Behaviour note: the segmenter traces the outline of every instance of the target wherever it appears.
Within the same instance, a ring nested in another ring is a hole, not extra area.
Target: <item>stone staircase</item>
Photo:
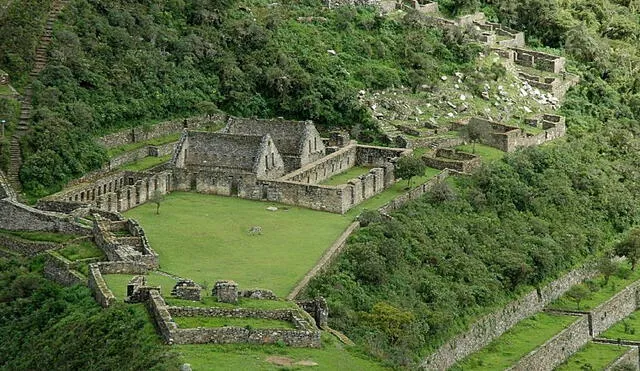
[[[20,171],[22,164],[21,139],[28,131],[31,118],[32,108],[32,96],[33,92],[30,84],[25,89],[21,101],[21,111],[17,128],[12,136],[10,144],[10,161],[7,176],[10,183],[18,193],[22,189],[19,177]],[[45,67],[47,62],[47,49],[52,39],[53,30],[53,26],[57,18],[66,5],[68,4],[69,0],[57,0],[54,1],[48,14],[45,29],[39,40],[35,56],[35,64],[29,75],[31,79],[35,79]]]

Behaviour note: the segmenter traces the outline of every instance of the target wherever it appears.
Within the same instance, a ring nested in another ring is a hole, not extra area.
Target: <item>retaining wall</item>
[[[432,370],[443,370],[449,368],[462,359],[484,347],[522,320],[542,310],[546,305],[560,297],[573,286],[595,276],[597,271],[587,267],[574,270],[545,286],[538,291],[534,291],[508,304],[495,312],[484,317],[472,324],[466,332],[456,336],[450,340],[422,362],[421,368]]]
[[[88,285],[94,295],[95,300],[103,307],[108,307],[114,303],[116,299],[104,280],[103,274],[133,274],[131,275],[146,274],[149,272],[149,268],[146,264],[137,262],[118,261],[114,262],[107,262],[93,263],[89,265]]]
[[[636,281],[625,288],[606,302],[594,309],[590,311],[593,332],[593,336],[597,336],[605,331],[611,326],[627,317],[635,311],[638,307],[638,298],[640,286],[640,281]]]
[[[507,370],[519,371],[542,370],[552,370],[566,360],[591,340],[589,321],[588,316],[581,316],[578,320],[559,333],[539,347],[518,361],[514,366]]]
[[[640,357],[639,350],[638,346],[633,346],[625,353],[617,359],[611,364],[605,368],[605,371],[613,371],[618,370],[618,368],[624,365],[631,365],[633,370],[640,370]]]
[[[49,250],[50,250],[62,247],[57,243],[42,241],[32,241],[0,233],[0,246],[25,256],[34,256]]]
[[[72,286],[78,284],[84,284],[88,281],[84,276],[74,270],[74,263],[62,256],[54,252],[50,252],[47,256],[44,267],[44,276],[49,279],[63,286]]]
[[[91,229],[83,226],[75,222],[73,217],[59,213],[47,212],[39,210],[6,198],[0,201],[0,225],[2,229],[11,230],[59,232],[64,233],[83,235],[87,235],[91,234]]]

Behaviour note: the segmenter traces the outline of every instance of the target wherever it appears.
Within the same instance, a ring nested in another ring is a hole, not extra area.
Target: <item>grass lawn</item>
[[[167,304],[174,306],[211,307],[226,308],[238,308],[261,309],[283,309],[292,308],[296,309],[298,308],[293,301],[277,300],[263,300],[243,298],[239,298],[238,303],[234,304],[218,302],[216,298],[211,296],[203,296],[201,301],[191,301],[169,297],[165,297]]]
[[[109,157],[113,157],[120,154],[142,148],[150,145],[157,146],[169,143],[178,141],[181,135],[181,132],[140,142],[126,144],[112,148],[107,151]]]
[[[172,155],[165,155],[167,156],[156,157],[150,156],[134,162],[124,165],[120,168],[121,170],[136,171],[141,171],[152,168],[156,166],[166,162],[170,160]]]
[[[280,297],[286,296],[303,276],[314,266],[324,252],[344,230],[353,218],[334,214],[278,204],[279,210],[274,212],[265,209],[272,204],[230,197],[177,192],[166,196],[160,208],[160,215],[155,215],[155,204],[142,205],[125,213],[127,217],[137,219],[144,228],[152,247],[160,256],[161,269],[200,283],[207,282],[211,284],[218,280],[227,279],[236,281],[241,289],[262,288],[273,290]],[[248,230],[254,226],[262,226],[262,235],[249,235]]]
[[[605,302],[626,287],[640,278],[640,270],[631,271],[629,263],[622,263],[619,275],[611,276],[607,285],[603,287],[605,279],[601,276],[591,280],[594,284],[590,285],[599,290],[591,293],[591,296],[581,301],[580,306],[580,310],[590,310]],[[577,306],[576,302],[571,300],[565,295],[552,303],[547,307],[554,309],[559,309],[576,310]],[[625,276],[626,274],[626,278],[621,278]]]
[[[56,233],[50,232],[28,231],[15,231],[1,230],[0,228],[0,233],[32,241],[46,241],[50,242],[61,243],[69,241],[79,237],[80,236],[69,234]]]
[[[406,179],[397,182],[383,192],[365,201],[348,211],[345,215],[353,218],[358,215],[365,209],[370,210],[377,209],[399,196],[400,196],[408,192]],[[411,178],[411,188],[414,188],[439,174],[441,170],[431,168],[427,167],[424,176]]]
[[[452,368],[454,370],[503,370],[511,366],[524,356],[538,347],[579,318],[577,317],[556,315],[545,313],[539,313],[518,323],[518,324],[494,341],[480,351],[467,358],[462,362]]]
[[[364,174],[366,174],[372,169],[369,167],[359,166],[355,166],[345,171],[335,175],[331,177],[320,183],[322,185],[330,186],[334,186],[344,184],[348,181],[357,177]]]
[[[475,146],[475,154],[480,156],[484,161],[488,161],[490,162],[502,159],[506,153],[496,148],[477,143]],[[458,150],[469,153],[473,153],[473,144],[467,144],[465,145],[461,145],[454,147]]]
[[[558,371],[585,370],[603,370],[610,364],[631,348],[627,347],[615,345],[594,343],[590,342],[578,352],[568,359],[566,363],[563,364],[554,370]]]
[[[172,317],[180,329],[181,328],[187,328],[206,327],[210,328],[229,327],[245,327],[249,326],[253,328],[262,329],[295,329],[295,326],[291,323],[286,321],[255,318],[239,318],[217,317]]]
[[[78,243],[72,243],[57,252],[66,258],[72,261],[83,259],[92,258],[103,258],[104,254],[103,251],[96,247],[96,245],[90,241],[84,240]]]
[[[330,335],[323,333],[322,338],[323,345],[321,349],[284,347],[276,345],[248,345],[240,344],[218,345],[211,344],[199,345],[178,345],[173,347],[181,356],[182,362],[189,363],[194,371],[200,371],[217,369],[222,370],[274,370],[293,369],[332,370],[385,370],[382,366],[340,343]],[[292,366],[284,367],[268,362],[269,358],[275,359],[288,360],[294,363]],[[312,367],[296,366],[295,362],[307,361],[316,362],[317,366]]]
[[[117,299],[122,300],[126,297],[126,289],[128,282],[136,275],[124,274],[108,274],[102,276],[112,292]],[[176,281],[170,277],[165,276],[154,272],[147,275],[147,284],[150,286],[160,286],[163,297],[169,297],[172,289],[175,285]]]
[[[626,318],[613,326],[608,330],[601,335],[603,337],[616,340],[619,339],[636,341],[640,341],[640,311],[636,311]]]

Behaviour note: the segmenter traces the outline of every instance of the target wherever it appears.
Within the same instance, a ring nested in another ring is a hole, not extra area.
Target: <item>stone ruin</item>
[[[216,296],[219,302],[235,304],[238,302],[238,285],[233,281],[217,281],[214,286],[212,292],[212,296]]]
[[[7,73],[2,70],[0,70],[0,85],[8,85],[10,81],[9,76]]]
[[[302,308],[306,312],[310,314],[314,319],[318,328],[324,328],[328,326],[328,318],[329,312],[327,303],[325,297],[318,297],[314,299],[308,300],[296,301],[296,304]]]
[[[252,289],[240,291],[238,289],[238,285],[233,281],[226,281],[225,280],[216,282],[212,291],[212,296],[216,296],[219,302],[236,304],[238,302],[238,298],[245,298],[261,300],[278,300],[277,296],[270,290],[262,289]]]
[[[183,279],[178,281],[171,291],[171,296],[181,299],[195,301],[201,301],[201,288],[198,284],[191,280],[187,279]]]
[[[159,287],[153,287],[147,286],[146,276],[142,275],[137,275],[132,278],[127,285],[127,295],[125,299],[125,303],[139,303],[147,301],[149,298],[149,294],[150,290],[159,290]]]

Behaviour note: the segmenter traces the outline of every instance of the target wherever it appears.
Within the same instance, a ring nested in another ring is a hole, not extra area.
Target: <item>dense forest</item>
[[[370,353],[393,364],[411,365],[466,325],[475,316],[564,271],[585,259],[609,252],[617,240],[624,238],[626,231],[638,223],[638,187],[640,95],[638,68],[638,7],[631,3],[529,0],[520,2],[506,1],[487,2],[482,9],[507,25],[527,32],[529,43],[555,47],[574,61],[571,68],[581,75],[582,83],[570,91],[560,113],[566,116],[570,134],[565,142],[524,150],[508,155],[501,161],[486,165],[471,177],[457,180],[453,186],[444,184],[426,197],[409,205],[388,220],[373,213],[366,214],[367,226],[352,237],[345,252],[334,266],[314,281],[307,294],[327,296],[332,312],[331,324],[364,345]],[[451,2],[453,12],[456,4],[470,10],[480,9],[480,2]]]
[[[33,260],[0,258],[0,350],[0,365],[3,370],[52,370],[75,369],[110,370],[154,370],[177,369],[177,358],[163,346],[148,318],[143,305],[132,306],[121,303],[105,311],[93,299],[88,288],[81,286],[64,288],[42,277],[42,259],[37,258]]]

